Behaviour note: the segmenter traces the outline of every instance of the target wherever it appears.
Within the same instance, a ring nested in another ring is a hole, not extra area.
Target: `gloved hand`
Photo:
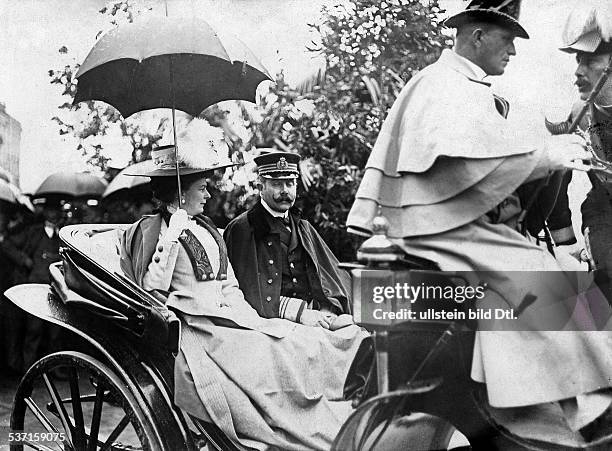
[[[182,231],[188,228],[189,223],[189,219],[186,211],[182,209],[177,209],[177,211],[172,214],[169,222],[167,230],[163,237],[163,240],[175,242],[178,241],[178,238]]]
[[[573,134],[566,134],[564,135],[553,135],[546,138],[545,143],[545,148],[551,163],[551,170],[568,169],[588,170],[589,166],[584,164],[581,160],[589,160],[592,156],[587,150],[587,144],[583,137]]]
[[[302,313],[300,319],[300,323],[307,326],[320,327],[327,329],[329,329],[330,325],[337,315],[331,314],[333,313],[309,309],[305,309]]]
[[[561,245],[555,247],[555,256],[562,269],[566,271],[585,271],[590,269],[590,258],[585,248],[576,243],[571,245]]]
[[[330,325],[330,330],[334,331],[351,325],[354,324],[354,318],[349,314],[341,314],[334,318]]]

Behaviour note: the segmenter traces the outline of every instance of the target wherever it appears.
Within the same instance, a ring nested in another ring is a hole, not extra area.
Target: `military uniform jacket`
[[[279,316],[282,275],[281,266],[282,253],[279,233],[273,233],[266,218],[267,212],[259,201],[253,208],[239,216],[229,223],[224,233],[224,238],[227,245],[228,256],[246,300],[253,306],[261,316],[270,318]],[[301,219],[299,209],[293,208],[289,211],[301,244],[309,261],[308,267],[312,298],[321,305],[327,305],[339,313],[350,313],[350,281],[347,273],[338,268],[338,261],[321,237],[308,221]]]

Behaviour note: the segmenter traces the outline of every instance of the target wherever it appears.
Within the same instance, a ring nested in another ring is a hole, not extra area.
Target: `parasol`
[[[90,100],[99,100],[111,104],[126,118],[139,111],[157,108],[172,108],[174,143],[176,149],[175,108],[197,116],[207,107],[223,100],[244,100],[254,102],[257,87],[263,80],[272,80],[267,71],[251,51],[238,39],[228,35],[222,35],[203,20],[195,17],[150,17],[119,26],[103,35],[94,46],[76,74],[78,80],[74,103]],[[177,163],[177,177],[181,177]]]
[[[9,203],[14,204],[20,205],[30,210],[30,211],[34,211],[34,208],[28,197],[23,194],[18,187],[7,181],[0,179],[0,201],[4,201]]]
[[[86,196],[94,198],[102,195],[106,187],[106,182],[102,179],[92,174],[83,172],[58,172],[48,176],[42,183],[36,191],[33,196],[37,198],[52,195],[63,195],[73,197],[84,197]]]
[[[144,172],[153,171],[155,168],[152,160],[147,160],[129,166],[121,170],[113,179],[106,188],[101,198],[106,198],[112,194],[116,194],[120,191],[133,189],[138,186],[144,185],[150,182],[150,177],[137,177],[126,175],[126,171]]]

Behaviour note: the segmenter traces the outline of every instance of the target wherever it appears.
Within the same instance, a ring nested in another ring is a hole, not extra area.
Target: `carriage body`
[[[166,308],[163,299],[157,298],[141,289],[122,274],[119,265],[119,236],[128,225],[105,225],[69,225],[60,231],[62,261],[50,266],[50,284],[25,284],[12,287],[5,294],[16,306],[36,317],[65,329],[79,338],[77,350],[63,350],[45,357],[34,364],[22,379],[16,393],[10,428],[20,440],[11,444],[14,449],[29,447],[37,449],[97,449],[198,450],[205,442],[210,449],[227,450],[240,449],[213,424],[189,417],[174,404],[174,360],[180,341],[180,322],[174,313]]]

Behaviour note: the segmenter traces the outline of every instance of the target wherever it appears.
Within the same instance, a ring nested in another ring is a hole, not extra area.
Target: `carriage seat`
[[[65,227],[60,231],[60,238],[68,247],[74,249],[88,257],[94,261],[105,270],[112,274],[123,274],[120,265],[120,237],[129,224],[79,224]]]
[[[120,267],[120,237],[129,224],[108,225],[104,224],[80,224],[61,228],[60,238],[65,245],[61,249],[62,267],[61,276],[67,290],[76,294],[72,296],[60,295],[65,304],[74,306],[109,321],[127,330],[137,337],[147,341],[161,342],[172,351],[178,350],[180,327],[179,319],[165,307],[165,300],[157,298],[145,291],[124,275]],[[51,269],[50,273],[57,275],[58,271]],[[56,293],[63,290],[55,288]],[[55,284],[61,286],[59,282]]]

